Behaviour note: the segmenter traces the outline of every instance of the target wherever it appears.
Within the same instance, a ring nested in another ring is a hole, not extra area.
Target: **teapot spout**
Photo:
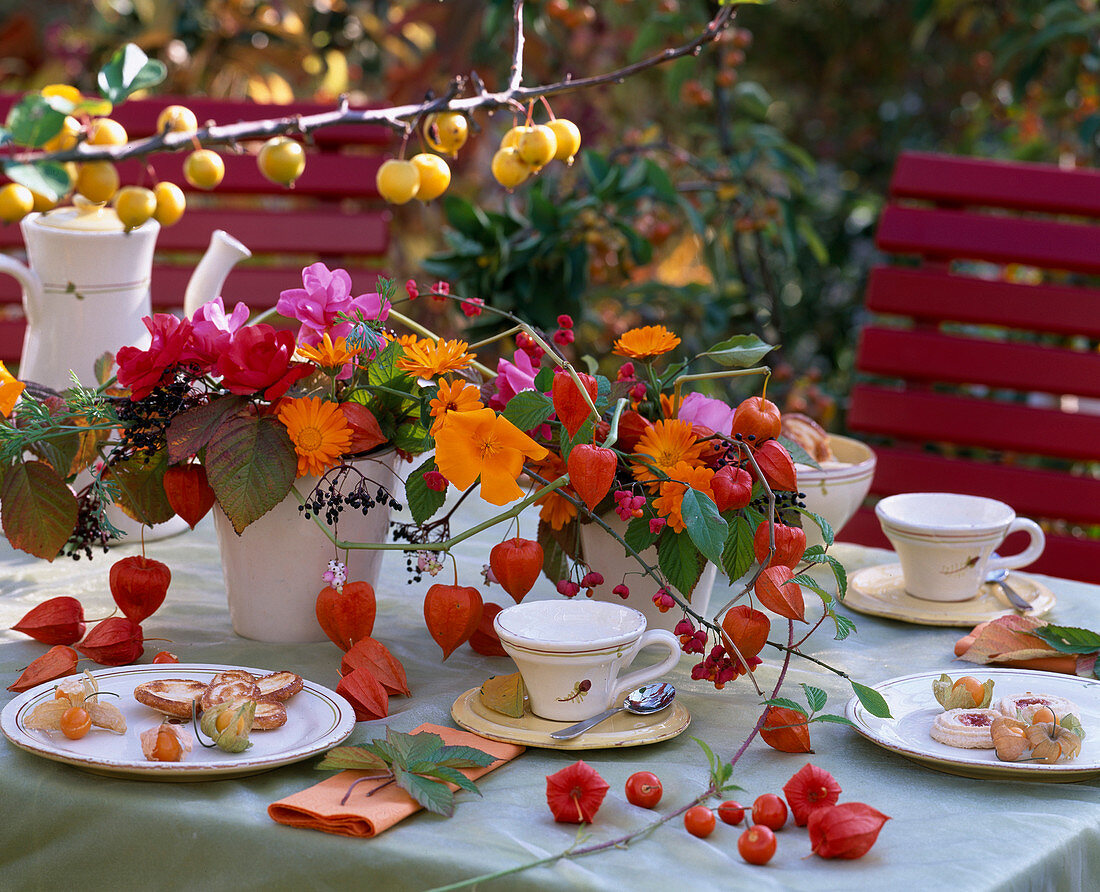
[[[229,273],[236,263],[251,256],[251,252],[239,241],[222,230],[215,230],[212,235],[209,247],[192,274],[185,292],[184,301],[184,311],[189,319],[200,306],[218,296]]]

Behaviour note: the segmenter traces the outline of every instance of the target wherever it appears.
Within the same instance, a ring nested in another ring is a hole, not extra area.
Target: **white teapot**
[[[23,286],[23,307],[27,322],[18,377],[59,390],[72,386],[70,371],[86,386],[97,386],[93,365],[104,354],[125,345],[147,347],[151,338],[141,319],[151,313],[150,280],[155,242],[161,226],[152,219],[128,232],[112,207],[82,203],[28,216],[20,223],[30,266],[0,254],[0,271],[14,276]],[[184,298],[188,313],[218,295],[228,273],[237,262],[251,255],[247,248],[223,231],[214,231],[209,248],[192,275]]]

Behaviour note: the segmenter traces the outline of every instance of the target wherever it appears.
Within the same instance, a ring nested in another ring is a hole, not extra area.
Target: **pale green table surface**
[[[482,798],[463,794],[453,819],[420,813],[374,839],[358,840],[277,825],[267,815],[268,804],[329,776],[312,769],[315,760],[236,780],[176,784],[105,778],[40,758],[0,741],[0,889],[323,889],[420,890],[534,860],[570,846],[577,827],[553,822],[545,802],[545,777],[583,756],[612,786],[588,839],[611,839],[649,822],[653,813],[627,804],[622,785],[636,769],[653,770],[664,783],[663,807],[675,808],[697,794],[706,783],[706,761],[693,736],[727,758],[738,748],[760,712],[757,699],[744,680],[719,691],[688,676],[693,658],[685,657],[671,678],[694,721],[676,740],[636,749],[569,752],[533,749],[481,780]],[[488,889],[806,889],[1088,889],[1100,882],[1100,783],[1056,784],[974,780],[933,772],[877,747],[843,725],[813,725],[814,755],[782,754],[755,741],[734,771],[742,803],[780,788],[808,759],[832,772],[843,788],[842,801],[865,801],[891,816],[872,851],[859,861],[826,861],[811,855],[807,832],[790,824],[778,834],[779,852],[767,867],[747,866],[735,852],[739,829],[720,824],[706,841],[690,837],[677,819],[628,848],[530,870],[478,887]],[[174,579],[165,605],[144,624],[146,635],[172,639],[148,644],[144,662],[161,649],[172,649],[182,661],[288,668],[323,686],[336,687],[340,654],[332,644],[274,645],[240,639],[230,626],[212,524],[207,517],[195,531],[147,545],[148,554],[170,564]],[[406,732],[424,722],[451,725],[449,709],[456,696],[491,675],[514,671],[507,658],[484,658],[463,646],[445,663],[423,624],[421,602],[429,581],[407,586],[403,556],[389,553],[384,569],[375,637],[389,645],[407,668],[413,698],[394,697],[388,720],[358,724],[350,742],[383,736],[385,723]],[[960,630],[913,626],[851,613],[858,632],[841,644],[820,629],[810,651],[867,684],[923,670],[963,670],[951,652]],[[87,561],[38,562],[0,540],[0,628],[7,629],[32,606],[58,594],[76,595],[93,618],[113,609],[106,578],[113,558],[140,552],[133,544]],[[1059,599],[1051,618],[1065,624],[1100,626],[1100,587],[1045,578]],[[44,647],[15,632],[0,631],[0,687],[6,687]],[[828,690],[831,710],[842,713],[851,690],[845,681],[796,659],[787,690],[799,695],[798,682],[808,682]],[[489,534],[458,549],[462,578],[469,585],[500,534]],[[890,560],[891,553],[838,545],[834,552],[850,570]],[[778,663],[768,652],[760,678],[774,681]],[[531,597],[557,597],[543,579]],[[487,600],[511,603],[497,586]],[[0,705],[14,696],[2,690]]]

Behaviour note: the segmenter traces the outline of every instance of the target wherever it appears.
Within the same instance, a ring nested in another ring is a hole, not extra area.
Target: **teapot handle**
[[[40,278],[33,270],[16,260],[4,254],[0,254],[0,273],[5,273],[17,279],[24,289],[23,308],[28,326],[35,324],[37,315],[37,309],[41,304],[43,296],[43,286]]]

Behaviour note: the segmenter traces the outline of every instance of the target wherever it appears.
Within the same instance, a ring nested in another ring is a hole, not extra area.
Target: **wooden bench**
[[[856,362],[857,376],[847,417],[849,429],[875,447],[879,463],[872,486],[873,497],[908,491],[949,491],[994,497],[1042,523],[1048,534],[1047,550],[1029,570],[1100,583],[1100,320],[1100,172],[906,152],[899,157],[876,236],[878,246],[898,262],[872,269],[865,303],[874,316],[861,332]],[[871,508],[863,508],[844,530],[845,540],[889,548]],[[1015,551],[1011,538],[1004,551]]]
[[[123,184],[139,182],[144,164],[152,164],[157,178],[174,182],[186,192],[188,210],[178,223],[160,232],[152,277],[152,300],[155,311],[180,310],[187,281],[216,229],[223,229],[243,243],[254,255],[233,270],[222,289],[227,308],[242,300],[255,312],[275,305],[281,290],[301,286],[301,267],[317,261],[349,270],[356,293],[372,291],[389,244],[389,215],[376,190],[375,175],[391,137],[386,127],[370,125],[340,125],[316,131],[307,142],[307,168],[291,190],[272,183],[260,174],[253,155],[222,152],[226,173],[222,184],[210,193],[194,189],[181,176],[185,153],[167,153],[118,165]],[[332,107],[303,103],[287,106],[160,96],[150,100],[131,100],[117,107],[112,116],[125,126],[132,140],[153,134],[158,113],[167,105],[181,103],[194,110],[200,122],[214,121],[220,124],[330,111]],[[0,275],[0,361],[18,363],[25,324],[22,318],[20,285],[10,276]],[[0,250],[25,258],[19,226],[0,226]],[[0,95],[0,116],[5,117],[16,97]]]

